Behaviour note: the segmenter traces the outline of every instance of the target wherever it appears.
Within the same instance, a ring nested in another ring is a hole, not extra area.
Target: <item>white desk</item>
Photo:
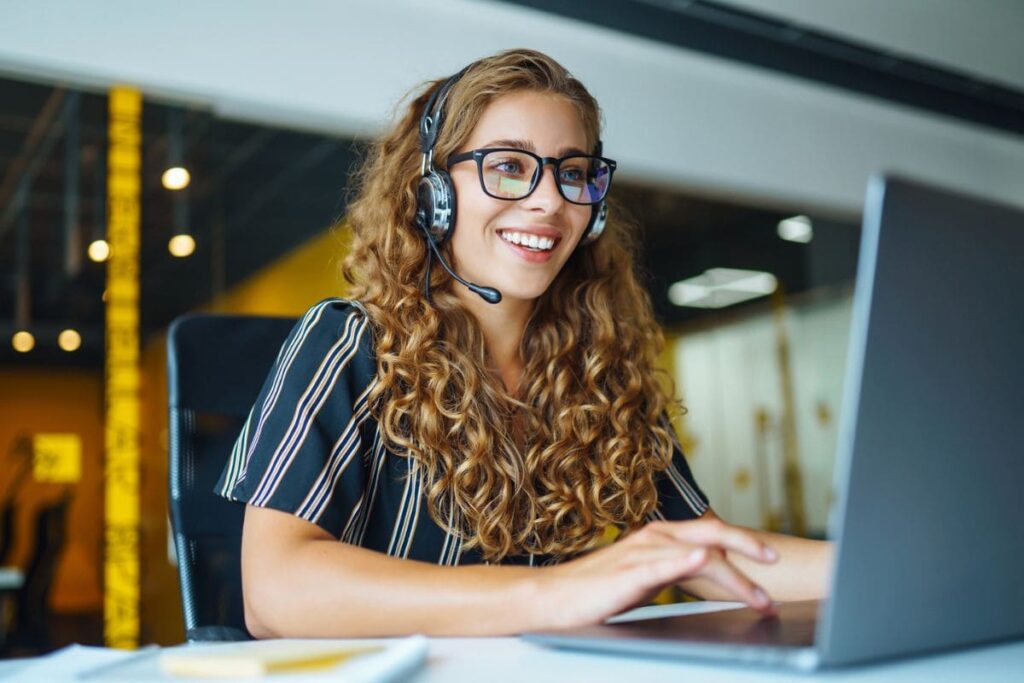
[[[634,683],[672,681],[691,683],[809,681],[835,681],[915,683],[972,683],[1024,681],[1024,640],[846,669],[809,674],[770,668],[757,668],[687,661],[582,653],[553,649],[512,638],[430,638],[426,665],[407,681],[411,683],[519,683],[526,680],[532,683],[574,683],[578,681],[589,683]],[[155,658],[143,656],[131,673],[96,677],[96,681],[161,681],[174,680],[161,675]],[[732,606],[728,603],[691,603],[684,605],[642,608],[622,617],[686,613]],[[28,676],[29,669],[41,660],[0,661],[0,680],[38,680],[37,675]],[[318,676],[300,677],[309,681],[345,680],[329,673],[323,673]],[[90,656],[101,660],[116,653],[93,650]],[[46,681],[73,680],[47,671]],[[380,640],[358,640],[345,643],[376,643]],[[299,681],[299,676],[288,676],[288,681]],[[275,675],[262,680],[282,680]]]
[[[686,683],[759,682],[791,681],[801,683],[836,681],[863,683],[1008,683],[1024,680],[1024,641],[844,670],[828,671],[810,675],[780,670],[598,655],[552,650],[511,638],[431,638],[427,663],[408,683],[519,683],[526,681],[533,683],[602,683],[682,682]],[[0,660],[0,680],[26,680],[19,674],[38,660]],[[154,660],[152,668],[138,676],[109,675],[90,679],[94,681],[169,681],[159,671]],[[308,679],[312,681],[344,680],[330,674],[323,674]],[[75,679],[58,674],[46,676],[48,683]],[[262,680],[275,681],[274,676]],[[287,677],[293,682],[299,677]]]
[[[828,671],[810,675],[774,669],[737,667],[718,664],[697,664],[690,662],[620,657],[553,650],[511,638],[489,639],[431,639],[427,666],[410,683],[455,683],[477,681],[488,683],[522,682],[541,683],[603,682],[628,683],[679,681],[689,683],[788,681],[803,682],[829,680],[898,683],[939,683],[945,681],[960,683],[1007,682],[1024,680],[1024,641],[988,647],[844,670]]]

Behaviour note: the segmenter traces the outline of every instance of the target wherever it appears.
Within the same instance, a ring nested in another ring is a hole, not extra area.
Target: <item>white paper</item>
[[[131,651],[76,645],[71,645],[48,655],[24,661],[23,665],[10,675],[0,678],[5,683],[62,683],[79,680],[79,673],[132,657],[136,653]]]
[[[276,673],[257,678],[187,678],[170,676],[162,672],[158,664],[159,648],[153,647],[135,651],[128,651],[73,645],[47,656],[26,661],[24,665],[9,676],[4,676],[0,668],[0,683],[88,683],[92,681],[173,681],[177,683],[200,683],[265,680],[275,683],[316,683],[329,681],[333,683],[395,683],[409,676],[422,666],[427,656],[428,640],[423,636],[413,636],[408,638],[366,641],[342,641],[346,644],[372,644],[382,646],[382,650],[353,659],[332,668],[300,673]],[[203,648],[216,648],[218,644],[203,644]],[[225,647],[237,646],[237,643],[224,643]]]

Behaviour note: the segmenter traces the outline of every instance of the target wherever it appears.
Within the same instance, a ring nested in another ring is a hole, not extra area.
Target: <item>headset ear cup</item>
[[[606,201],[602,201],[594,210],[589,225],[579,245],[585,245],[590,244],[596,241],[604,231],[607,219],[608,211],[608,205]]]
[[[448,172],[442,169],[438,169],[433,172],[437,180],[437,190],[440,201],[435,205],[436,224],[438,228],[438,232],[442,233],[438,243],[442,243],[451,237],[455,227],[457,206],[455,194],[454,185]]]
[[[454,188],[447,171],[436,169],[420,179],[417,190],[417,204],[416,221],[420,228],[425,230],[438,246],[446,241],[455,225],[455,205]]]
[[[418,227],[426,232],[430,231],[431,226],[430,222],[433,216],[434,194],[429,177],[424,176],[420,178],[417,187],[417,203],[415,217],[415,222]]]

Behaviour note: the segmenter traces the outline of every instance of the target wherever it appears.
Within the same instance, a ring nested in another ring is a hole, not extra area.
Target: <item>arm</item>
[[[823,598],[828,596],[833,547],[830,542],[813,540],[750,529],[745,529],[761,542],[775,549],[779,556],[778,562],[769,565],[752,562],[742,555],[727,553],[728,558],[739,570],[764,587],[776,600],[787,601]],[[701,578],[684,581],[680,584],[686,592],[705,599],[718,600],[732,600],[720,587]],[[703,517],[713,519],[719,519],[710,508]]]
[[[293,515],[276,510],[247,506],[243,530],[242,553],[243,594],[247,629],[256,637],[365,637],[417,633],[436,635],[489,635],[527,630],[537,623],[532,611],[533,573],[529,567],[476,566],[447,567],[396,558],[338,541],[326,531]]]
[[[485,565],[448,567],[395,558],[340,542],[321,528],[287,513],[248,505],[243,529],[242,570],[246,625],[255,637],[364,637],[412,634],[479,636],[597,623],[619,612],[646,603],[664,587],[698,575],[730,596],[770,614],[770,603],[756,592],[757,587],[724,559],[722,548],[767,563],[765,547],[745,530],[708,520],[674,523],[652,523],[616,543],[564,564],[539,568]]]

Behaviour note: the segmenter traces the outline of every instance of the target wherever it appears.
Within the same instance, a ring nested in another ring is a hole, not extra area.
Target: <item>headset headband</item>
[[[465,73],[473,65],[469,65],[450,77],[436,90],[431,95],[424,108],[419,127],[419,137],[421,150],[425,158],[431,158],[434,145],[441,128],[444,112],[444,105],[452,87]]]

